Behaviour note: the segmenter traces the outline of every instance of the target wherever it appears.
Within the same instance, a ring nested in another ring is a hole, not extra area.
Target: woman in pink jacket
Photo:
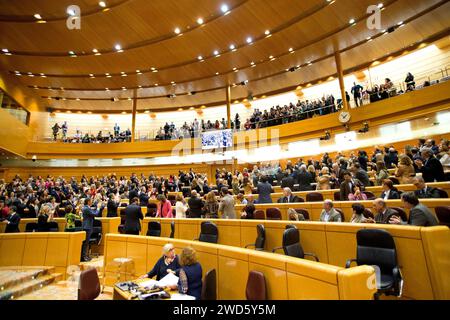
[[[157,212],[156,217],[173,218],[172,207],[170,201],[167,201],[166,197],[162,194],[161,194],[157,196],[157,200],[160,202],[157,205]]]

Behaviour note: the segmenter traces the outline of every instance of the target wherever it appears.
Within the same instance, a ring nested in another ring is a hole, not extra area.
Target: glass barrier
[[[360,82],[361,88],[356,90],[361,94],[355,94],[355,88],[347,88],[347,98],[350,108],[354,108],[403,94],[411,91],[418,90],[449,80],[450,65],[435,67],[436,61],[431,64],[423,63],[424,71],[415,73],[413,77],[402,78],[396,74],[397,81],[390,81],[383,79],[383,81],[372,81],[369,68],[362,71],[368,73],[368,79]],[[234,132],[274,126],[303,120],[336,112],[342,108],[342,100],[338,94],[335,98],[331,96],[309,96],[301,100],[293,101],[290,106],[276,107],[275,114],[269,115],[270,110],[252,116],[248,119],[241,119],[237,127],[233,120],[230,127]],[[63,127],[52,128],[54,135],[43,137],[34,136],[34,141],[54,141],[72,143],[118,143],[131,141],[131,132],[115,132],[113,128],[109,131],[105,130],[101,132],[90,130],[79,130],[75,136],[68,137]],[[167,128],[147,130],[135,130],[135,141],[174,140],[198,137],[203,131],[220,130],[226,128],[226,124],[218,121],[203,126],[200,122],[196,128],[174,127],[167,126]]]
[[[5,92],[2,90],[0,90],[0,103],[2,110],[6,111],[21,122],[26,125],[28,126],[30,113],[24,108],[20,105],[12,98]]]

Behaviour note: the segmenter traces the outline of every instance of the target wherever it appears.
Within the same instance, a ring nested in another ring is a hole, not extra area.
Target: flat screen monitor
[[[232,147],[233,143],[233,137],[231,129],[224,129],[226,130],[211,131],[205,132],[201,134],[202,144],[202,149],[206,149],[225,148]]]

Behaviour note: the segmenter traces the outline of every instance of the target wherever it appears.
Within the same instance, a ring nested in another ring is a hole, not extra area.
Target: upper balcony
[[[52,142],[29,142],[26,151],[26,158],[30,158],[34,155],[41,159],[71,159],[106,158],[147,158],[177,155],[201,153],[201,142],[197,139],[185,139],[181,140],[154,141],[107,144],[76,144]],[[410,120],[439,111],[450,109],[450,80],[439,84],[366,105],[358,108],[350,109],[351,119],[348,126],[350,130],[359,130],[364,122],[368,122],[371,127],[391,123]],[[253,148],[269,145],[275,143],[281,145],[297,141],[321,137],[327,129],[332,134],[345,132],[346,128],[339,121],[337,112],[317,117],[267,128],[237,132],[233,136],[233,150]]]

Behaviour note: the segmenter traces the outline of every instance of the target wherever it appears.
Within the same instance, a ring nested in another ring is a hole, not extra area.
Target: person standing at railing
[[[353,95],[356,106],[357,107],[362,106],[362,94],[363,88],[361,85],[357,84],[354,82],[352,87],[351,92]]]
[[[62,128],[57,124],[59,123],[55,123],[55,124],[52,128],[54,140],[55,141],[57,140],[57,136],[60,128]]]
[[[415,89],[415,85],[414,76],[409,72],[408,72],[404,82],[406,83],[407,90],[405,91],[411,91]]]

